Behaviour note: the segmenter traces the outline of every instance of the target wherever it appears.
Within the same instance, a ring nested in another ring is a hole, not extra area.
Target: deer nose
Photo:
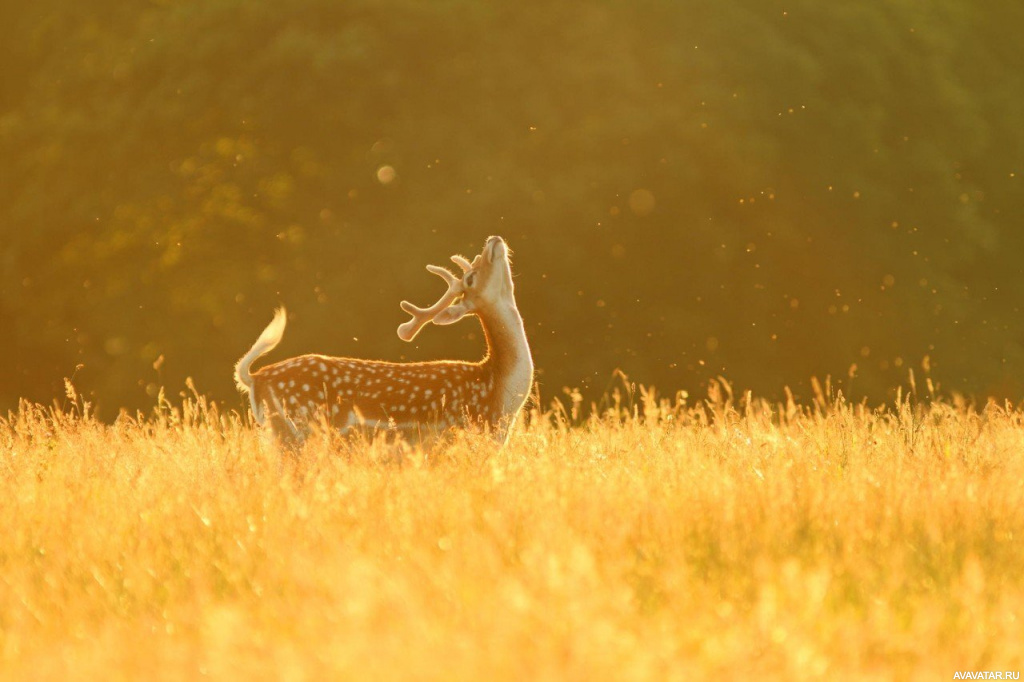
[[[504,245],[504,240],[499,236],[490,236],[488,239],[484,250],[488,261],[493,261],[498,252],[498,245]]]

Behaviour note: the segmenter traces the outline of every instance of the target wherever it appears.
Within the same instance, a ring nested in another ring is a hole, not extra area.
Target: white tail
[[[471,262],[457,255],[451,258],[464,272],[460,279],[437,265],[426,268],[446,280],[449,288],[434,305],[423,309],[403,300],[401,307],[413,317],[397,328],[402,340],[411,341],[427,323],[449,325],[471,314],[480,318],[488,350],[482,362],[439,361],[418,363],[399,363],[310,355],[293,358],[250,372],[252,362],[278,345],[286,324],[284,308],[280,309],[248,353],[237,363],[235,375],[239,389],[248,393],[255,418],[261,423],[268,423],[278,437],[296,444],[303,439],[312,421],[321,417],[344,431],[358,425],[393,427],[412,435],[476,423],[490,429],[499,441],[504,442],[532,387],[533,364],[521,317],[515,303],[509,252],[501,237],[490,237],[481,253]]]
[[[273,349],[279,344],[286,327],[286,311],[284,307],[280,307],[275,312],[273,319],[247,353],[239,361],[235,367],[235,382],[240,391],[250,392],[255,384],[249,369],[255,360]]]

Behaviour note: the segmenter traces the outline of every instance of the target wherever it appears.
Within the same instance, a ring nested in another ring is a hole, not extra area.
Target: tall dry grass
[[[1024,668],[1024,413],[1014,409],[905,401],[880,411],[820,396],[812,406],[774,405],[733,397],[718,385],[708,401],[659,401],[650,393],[619,396],[583,419],[576,394],[561,408],[532,416],[503,451],[469,433],[430,451],[317,436],[294,462],[234,414],[224,414],[201,400],[107,426],[76,409],[64,412],[25,405],[0,424],[0,673],[5,679],[239,679],[624,680],[761,676],[796,679],[951,678],[955,670]]]

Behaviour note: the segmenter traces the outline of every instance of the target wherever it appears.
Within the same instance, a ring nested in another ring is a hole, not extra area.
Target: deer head
[[[504,306],[515,308],[514,292],[508,248],[501,237],[493,236],[488,239],[482,252],[471,262],[459,255],[452,256],[451,260],[464,272],[460,279],[444,268],[428,265],[426,270],[443,278],[448,284],[448,290],[436,303],[428,308],[420,308],[407,301],[401,301],[401,308],[413,318],[398,327],[398,336],[405,341],[412,341],[422,328],[429,322],[439,325],[452,324],[471,314],[486,315]]]

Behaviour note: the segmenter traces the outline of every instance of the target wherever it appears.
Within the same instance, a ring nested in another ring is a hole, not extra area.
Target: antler
[[[467,272],[474,266],[467,259],[460,255],[453,255],[451,258],[452,261],[460,267],[463,271],[463,273]]]
[[[428,271],[441,277],[448,283],[448,289],[442,297],[433,305],[426,309],[418,307],[407,301],[402,301],[400,305],[403,310],[412,315],[412,319],[399,326],[398,335],[402,340],[407,342],[412,341],[422,328],[453,303],[463,292],[462,282],[446,269],[438,266],[426,265]],[[460,256],[453,256],[451,260],[465,270],[470,263]]]

